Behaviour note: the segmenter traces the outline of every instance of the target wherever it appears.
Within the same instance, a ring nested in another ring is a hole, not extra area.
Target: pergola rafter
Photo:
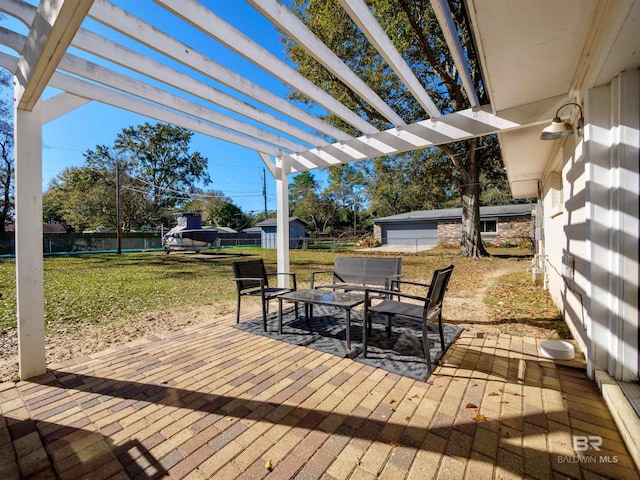
[[[24,258],[42,258],[41,203],[41,139],[35,133],[43,124],[93,100],[179,126],[256,151],[275,179],[278,211],[278,271],[288,271],[288,176],[293,173],[419,149],[521,127],[518,122],[497,117],[488,105],[479,106],[463,62],[456,29],[444,8],[443,31],[457,54],[453,55],[473,108],[443,116],[363,0],[343,0],[339,2],[426,111],[429,118],[409,125],[375,93],[375,86],[367,85],[292,13],[276,0],[246,0],[270,22],[304,48],[322,65],[389,121],[389,129],[382,131],[326,93],[244,33],[195,0],[155,0],[147,6],[173,15],[182,30],[189,30],[200,36],[204,33],[217,47],[232,51],[294,89],[363,134],[357,138],[316,117],[235,70],[214,60],[203,48],[196,49],[131,12],[109,0],[41,0],[39,9],[21,0],[0,0],[0,11],[18,19],[30,28],[28,37],[0,27],[0,43],[17,52],[17,56],[0,51],[0,64],[15,74],[20,101],[16,117],[17,212],[17,224],[19,304],[28,296],[42,296],[42,265]],[[19,339],[21,346],[42,321],[42,312],[19,309]],[[41,356],[30,357],[20,354],[21,375],[25,378],[41,373],[45,367]],[[39,101],[44,84],[63,92],[44,101]],[[39,332],[28,348],[45,349]],[[93,22],[82,22],[87,17],[114,32],[113,39]],[[47,27],[43,27],[40,10],[48,12]],[[38,172],[36,181],[26,179],[26,173]],[[25,207],[29,198],[36,199],[31,210]],[[127,42],[118,42],[116,32],[127,37]],[[78,49],[72,53],[66,50],[69,45]],[[23,135],[32,137],[29,144]],[[36,158],[31,152],[40,149]]]

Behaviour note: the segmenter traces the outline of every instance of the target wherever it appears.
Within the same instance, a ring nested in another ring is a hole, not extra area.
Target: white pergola
[[[277,184],[278,270],[289,271],[288,206],[288,176],[293,173],[454,142],[465,139],[529,127],[547,121],[567,97],[563,95],[497,113],[491,105],[479,105],[446,0],[431,0],[472,107],[446,116],[441,113],[363,0],[339,0],[341,5],[429,115],[425,120],[409,125],[278,0],[245,0],[276,27],[308,51],[319,62],[395,126],[381,132],[262,47],[259,38],[253,40],[197,0],[154,0],[148,8],[164,9],[179,20],[181,28],[209,36],[219,47],[232,50],[362,132],[357,138],[351,136],[253,82],[228,65],[220,65],[206,53],[177,40],[177,32],[167,31],[107,0],[41,0],[37,8],[20,0],[0,0],[0,11],[19,20],[28,27],[28,36],[0,27],[0,42],[16,54],[0,53],[0,64],[15,75],[16,215],[16,260],[20,377],[26,379],[45,372],[42,241],[42,125],[94,100],[253,150],[260,156]],[[63,92],[43,101],[41,94],[48,85]],[[530,184],[525,196],[537,187],[537,177],[516,179]],[[91,26],[119,33],[108,37],[91,30]],[[127,46],[110,39],[127,36]],[[227,93],[217,86],[227,86],[234,93]]]

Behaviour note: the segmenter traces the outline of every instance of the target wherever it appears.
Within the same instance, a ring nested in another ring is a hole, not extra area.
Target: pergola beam
[[[433,101],[402,56],[395,47],[390,39],[375,18],[363,0],[339,0],[341,6],[358,26],[377,50],[407,87],[412,94],[431,118],[438,117],[442,114]]]
[[[326,147],[315,148],[302,153],[290,154],[289,158],[303,165],[305,171],[334,164],[345,163],[426,148],[523,127],[523,125],[491,113],[491,107],[488,105],[474,109],[469,109],[453,113],[444,117],[440,117],[435,121],[430,119],[399,128],[393,128],[377,134],[363,136],[347,142],[338,142]]]
[[[201,4],[193,0],[153,0],[190,24],[285,83],[337,116],[363,133],[376,133],[377,129],[309,80],[264,48],[223,20]]]
[[[40,99],[41,95],[62,58],[90,8],[94,0],[43,0],[38,7],[15,73],[17,81],[16,96],[17,109],[30,111]]]
[[[260,151],[274,156],[282,153],[280,149],[275,147],[215,126],[177,112],[165,109],[157,106],[100,86],[79,79],[62,73],[58,72],[51,79],[50,85],[78,96],[96,100],[115,107],[195,131],[205,135],[242,146],[256,151]]]
[[[193,78],[168,66],[94,33],[81,28],[71,45],[144,75],[148,77],[176,88],[186,93],[194,95],[207,102],[214,104],[280,131],[309,144],[318,146],[329,143],[320,137],[298,127],[286,121]]]
[[[250,4],[284,32],[311,56],[354,92],[365,100],[395,126],[407,125],[405,121],[377,94],[366,84],[293,13],[277,0],[246,0]]]
[[[455,64],[463,86],[469,100],[471,107],[475,107],[479,106],[479,100],[473,84],[468,65],[464,60],[465,54],[462,47],[459,36],[457,33],[457,28],[453,20],[453,16],[448,3],[446,0],[431,0],[431,4],[439,24],[443,32],[444,37]]]
[[[191,47],[158,30],[149,24],[105,0],[95,0],[94,4],[89,13],[89,17],[170,58],[259,102],[324,134],[337,140],[353,138],[347,134],[297,107],[235,72],[214,61]]]
[[[75,95],[63,92],[43,101],[42,122],[43,125],[72,111],[90,102],[90,100],[85,98],[79,97]]]

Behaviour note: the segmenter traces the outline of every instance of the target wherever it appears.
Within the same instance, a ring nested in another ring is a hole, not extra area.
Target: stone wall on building
[[[460,246],[460,244],[462,233],[462,225],[460,220],[452,220],[448,221],[442,221],[438,222],[438,245],[445,248],[456,248]]]
[[[503,246],[530,246],[532,240],[534,235],[534,225],[531,217],[505,217],[497,219],[497,233],[482,233],[481,235],[485,245],[498,247]],[[462,234],[462,225],[460,220],[451,220],[438,222],[438,242],[440,247],[459,247]]]
[[[517,218],[502,218],[498,220],[498,231],[497,235],[493,235],[492,242],[494,246],[530,246],[534,236],[534,223],[531,217],[521,217]]]
[[[379,243],[382,244],[382,229],[381,225],[377,224],[374,224],[374,237],[377,242],[381,242]]]

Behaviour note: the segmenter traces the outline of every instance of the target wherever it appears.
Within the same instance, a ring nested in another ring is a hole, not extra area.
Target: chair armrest
[[[296,273],[290,272],[267,272],[267,275],[275,276],[278,275],[286,275],[293,278],[293,285],[294,285],[293,289],[297,291],[296,278]]]
[[[430,284],[420,282],[401,280],[393,280],[394,283],[411,285],[425,287],[427,288],[430,287]]]
[[[310,283],[310,288],[313,289],[314,289],[315,277],[316,274],[326,274],[330,273],[332,274],[334,273],[333,270],[324,270],[320,271],[317,271],[311,272]]]
[[[365,292],[365,303],[369,304],[370,297],[370,293],[373,293],[377,295],[389,296],[390,298],[397,297],[398,299],[403,298],[417,300],[424,302],[426,297],[411,294],[407,293],[403,293],[398,291],[385,289],[375,288],[366,288],[364,292]]]

